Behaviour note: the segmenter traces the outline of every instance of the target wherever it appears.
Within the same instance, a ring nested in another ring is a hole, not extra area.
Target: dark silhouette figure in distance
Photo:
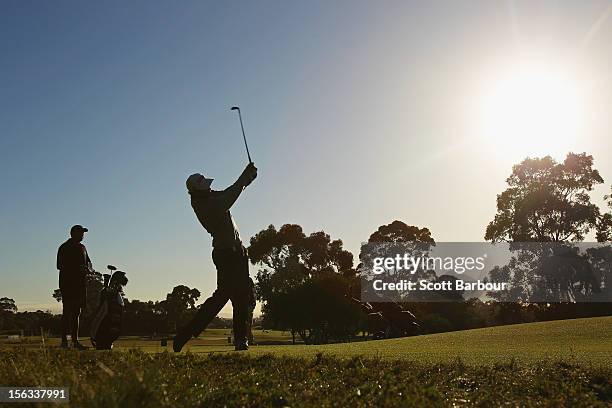
[[[82,242],[84,238],[84,233],[89,230],[80,225],[74,225],[70,230],[70,238],[59,247],[57,255],[57,268],[59,271],[59,286],[62,300],[63,310],[61,322],[61,348],[68,348],[67,333],[69,326],[73,348],[83,350],[88,348],[78,342],[79,321],[81,310],[86,306],[86,276],[88,272],[92,270],[92,265],[86,249]]]

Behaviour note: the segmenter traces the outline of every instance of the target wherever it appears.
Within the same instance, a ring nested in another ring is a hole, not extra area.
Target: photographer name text
[[[433,282],[423,279],[416,281],[401,280],[396,282],[386,282],[382,280],[373,280],[373,286],[374,290],[379,291],[503,291],[509,289],[509,284],[505,282],[487,282],[479,280],[475,281],[466,281],[457,279],[453,281],[441,281]]]

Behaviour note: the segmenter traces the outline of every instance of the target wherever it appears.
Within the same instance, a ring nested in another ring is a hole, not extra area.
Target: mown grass
[[[247,352],[232,352],[223,329],[206,331],[200,339],[191,342],[186,353],[174,354],[159,346],[159,341],[134,338],[122,339],[112,352],[61,350],[54,346],[57,339],[46,339],[44,343],[32,338],[25,346],[5,344],[0,349],[0,386],[70,386],[72,406],[80,407],[259,406],[503,406],[612,406],[612,317],[514,325],[399,339],[324,345],[254,346]],[[259,339],[284,340],[286,333],[259,333]]]
[[[194,352],[230,351],[235,348],[228,341],[228,337],[231,336],[231,329],[223,329],[215,328],[206,330],[196,339],[192,339],[189,343],[187,348]],[[113,349],[117,351],[124,351],[136,348],[148,352],[162,352],[168,350],[172,351],[172,344],[170,338],[165,346],[161,346],[161,337],[154,340],[147,336],[121,336],[114,344]],[[259,330],[254,331],[256,337],[259,344],[291,344],[291,336],[289,332],[273,330]],[[0,336],[0,349],[22,348],[37,349],[43,347],[43,339],[39,336],[26,336],[22,338],[17,342],[11,342],[4,336]],[[57,336],[44,338],[44,344],[46,347],[57,348],[60,344],[60,338]],[[82,344],[92,347],[88,337],[81,337],[80,340]]]
[[[597,367],[554,361],[526,365],[514,362],[477,367],[463,364],[460,360],[447,363],[429,364],[400,360],[375,359],[356,356],[348,360],[322,355],[301,358],[269,355],[254,357],[247,354],[194,354],[148,353],[138,350],[120,352],[80,351],[18,349],[0,351],[0,384],[19,386],[70,386],[71,405],[78,407],[110,407],[231,406],[318,406],[408,406],[573,406],[610,406],[612,402],[612,367]]]
[[[268,331],[255,331],[255,338],[260,343],[283,343],[287,345],[255,345],[247,353],[256,356],[268,354],[296,357],[313,357],[319,353],[345,359],[360,355],[385,359],[403,359],[430,364],[453,361],[458,358],[468,365],[489,365],[513,361],[533,363],[543,360],[562,360],[570,363],[612,366],[612,317],[601,317],[503,326],[395,339],[322,345],[290,345],[290,336],[288,332]],[[204,331],[200,338],[191,340],[183,350],[194,353],[233,352],[233,346],[228,344],[227,337],[231,332],[227,329],[212,329]],[[114,350],[121,351],[137,348],[144,351],[156,353],[171,349],[172,344],[169,340],[167,347],[161,347],[159,340],[154,341],[144,338],[130,337],[117,340]],[[23,346],[34,349],[41,348],[40,337],[33,337],[24,345],[12,345],[0,340],[0,349]],[[46,346],[55,347],[59,345],[59,338],[45,339]],[[88,344],[88,340],[83,338],[83,343]]]
[[[308,345],[254,347],[248,352],[257,355],[272,353],[279,355],[301,357],[311,357],[320,352],[343,358],[351,358],[356,355],[364,355],[386,359],[403,359],[425,363],[451,362],[460,357],[464,363],[472,365],[489,365],[508,362],[514,360],[525,363],[533,363],[543,360],[555,359],[578,364],[586,363],[612,367],[612,317],[602,317],[501,326],[429,335],[385,340],[312,346]],[[197,352],[199,348],[195,346],[190,350]]]

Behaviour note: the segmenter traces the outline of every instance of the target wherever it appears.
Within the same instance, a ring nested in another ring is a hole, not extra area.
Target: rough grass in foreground
[[[359,357],[344,359],[321,355],[299,358],[268,355],[253,357],[242,354],[193,354],[147,353],[136,350],[125,352],[79,352],[56,350],[30,350],[22,349],[0,351],[0,386],[69,386],[72,406],[86,407],[255,406],[377,406],[546,406],[610,406],[612,402],[612,367],[581,365],[558,361],[533,364],[510,363],[487,366],[468,366],[459,361],[435,364],[417,363],[404,360],[375,359]]]

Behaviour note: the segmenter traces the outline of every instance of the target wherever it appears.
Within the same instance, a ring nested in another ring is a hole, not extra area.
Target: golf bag
[[[127,284],[128,280],[124,272],[118,271],[110,264],[107,269],[110,269],[112,274],[104,274],[104,285],[100,295],[100,302],[96,312],[91,328],[91,342],[94,347],[99,350],[111,350],[114,341],[120,336],[122,317],[124,308],[123,287]]]
[[[351,297],[350,300],[359,306],[366,316],[366,325],[368,329],[373,335],[373,339],[381,339],[414,336],[420,334],[421,329],[414,314],[408,310],[403,308],[399,303],[393,302],[378,302],[371,304],[368,302],[362,302],[358,299]]]

